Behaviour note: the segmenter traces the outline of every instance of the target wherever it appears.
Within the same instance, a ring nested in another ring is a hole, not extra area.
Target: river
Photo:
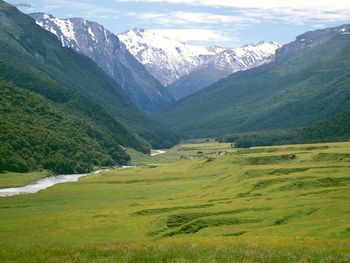
[[[39,191],[50,187],[57,184],[71,182],[76,182],[80,179],[79,178],[87,176],[91,174],[94,174],[99,173],[103,171],[108,171],[108,169],[104,169],[106,170],[98,170],[94,172],[90,173],[82,174],[60,175],[47,177],[39,180],[31,184],[20,187],[8,188],[0,189],[0,197],[4,197],[25,194],[31,194],[39,192]],[[133,168],[136,166],[118,166],[117,169],[128,169]]]
[[[151,154],[149,155],[154,156],[166,153],[166,151],[162,150],[152,150]]]
[[[47,177],[39,180],[31,184],[24,186],[20,187],[8,188],[0,189],[0,197],[12,196],[17,195],[24,194],[28,194],[35,193],[39,191],[50,187],[57,184],[70,182],[74,182],[78,181],[79,178],[89,175],[90,174],[74,174],[70,175],[60,175]]]

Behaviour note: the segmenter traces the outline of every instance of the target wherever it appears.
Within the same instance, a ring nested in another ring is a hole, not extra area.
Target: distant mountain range
[[[179,79],[167,87],[169,91],[175,99],[180,99],[193,94],[209,86],[215,82],[232,74],[239,71],[243,71],[249,69],[268,63],[274,60],[275,51],[281,46],[274,42],[261,42],[255,45],[248,45],[238,48],[226,49],[212,56],[205,62],[199,66],[189,74]]]
[[[173,95],[175,99],[179,99],[194,93],[208,86],[218,80],[238,71],[245,70],[272,61],[276,50],[280,45],[273,42],[261,42],[255,45],[248,45],[241,48],[225,48],[216,46],[207,48],[205,47],[186,44],[151,31],[142,29],[132,29],[118,35],[119,39],[124,43],[129,51],[134,55],[136,59],[146,67],[148,71],[160,81],[164,86],[168,86],[169,92]]]
[[[120,84],[131,99],[141,110],[147,112],[158,111],[171,105],[174,101],[190,95],[235,72],[255,67],[273,61],[275,50],[281,46],[273,42],[261,42],[255,45],[248,45],[241,48],[231,49],[219,47],[203,47],[186,44],[166,37],[151,31],[140,29],[129,30],[116,36],[101,25],[81,18],[60,19],[44,13],[33,13],[31,15],[41,27],[56,35],[64,47],[68,47],[91,58],[108,74]]]
[[[218,47],[214,47],[208,48],[186,44],[181,42],[164,36],[155,32],[142,29],[138,29],[134,28],[118,35],[119,39],[125,44],[127,48],[135,57],[139,62],[143,64],[152,75],[159,79],[162,84],[166,86],[170,85],[183,76],[187,75],[214,55],[224,50],[224,48]]]
[[[64,47],[68,47],[76,51],[89,57],[99,65],[105,72],[119,83],[133,102],[143,111],[155,111],[167,106],[173,102],[172,98],[160,82],[154,77],[133,57],[119,40],[117,36],[105,29],[102,25],[80,18],[60,19],[44,13],[34,13],[30,14],[41,27],[56,35]]]

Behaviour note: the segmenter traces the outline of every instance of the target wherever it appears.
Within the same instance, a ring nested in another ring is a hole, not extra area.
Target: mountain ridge
[[[134,28],[117,35],[120,39],[139,62],[143,64],[149,72],[165,85],[170,94],[177,100],[197,92],[218,80],[227,76],[237,71],[244,70],[264,64],[272,61],[276,49],[281,46],[275,42],[261,41],[256,44],[249,44],[239,48],[225,48],[216,46],[208,47],[197,46],[188,44],[172,39],[154,31]]]
[[[34,18],[38,25],[57,36],[57,37],[64,47],[68,47],[78,52],[87,56],[97,63],[108,75],[118,82],[132,101],[144,112],[155,111],[167,106],[173,102],[172,97],[157,79],[147,72],[144,66],[140,63],[131,55],[122,42],[119,41],[118,37],[98,23],[81,18],[73,18],[61,19],[45,13],[33,13],[29,15]]]
[[[143,64],[150,73],[154,76],[165,86],[169,85],[179,78],[188,74],[199,65],[206,61],[211,56],[225,49],[224,48],[218,47],[205,48],[205,47],[191,45],[178,41],[148,30],[134,28],[118,34],[119,39],[125,44],[127,48],[141,64]]]
[[[175,99],[181,99],[197,92],[209,86],[215,82],[228,76],[236,72],[246,70],[272,62],[275,58],[275,51],[282,46],[275,42],[265,41],[261,41],[256,44],[251,44],[245,45],[240,48],[228,48],[214,55],[192,72],[176,81],[168,87],[169,91]]]

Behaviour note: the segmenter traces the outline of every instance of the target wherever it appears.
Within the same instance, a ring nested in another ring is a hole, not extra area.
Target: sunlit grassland
[[[230,262],[234,261],[255,262],[350,262],[350,142],[326,144],[298,145],[244,149],[232,149],[229,144],[208,143],[178,145],[166,153],[152,158],[140,154],[134,162],[138,167],[124,170],[110,170],[83,178],[78,183],[56,185],[37,194],[0,198],[0,261],[13,260],[31,261],[82,262],[90,261],[107,262],[126,262],[155,261],[184,262],[188,261],[211,262]]]

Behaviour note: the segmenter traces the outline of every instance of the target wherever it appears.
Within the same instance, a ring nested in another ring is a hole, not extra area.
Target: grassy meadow
[[[129,151],[136,167],[128,169],[112,169],[80,179],[77,183],[60,184],[35,194],[0,198],[0,262],[350,262],[350,142],[232,149],[229,144],[203,141],[177,145],[166,153],[152,157]]]

